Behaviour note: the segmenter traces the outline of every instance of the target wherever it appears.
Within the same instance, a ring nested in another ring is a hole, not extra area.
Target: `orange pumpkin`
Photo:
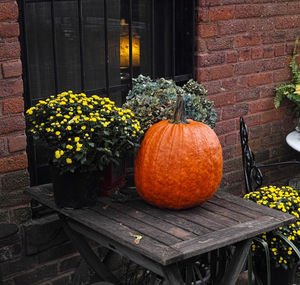
[[[178,101],[173,123],[166,120],[153,125],[147,132],[144,138],[135,161],[135,178],[136,190],[143,199],[149,203],[162,208],[177,209],[183,209],[195,206],[211,198],[216,191],[221,181],[223,164],[222,149],[217,136],[211,128],[203,123],[185,119],[183,115],[183,99]]]

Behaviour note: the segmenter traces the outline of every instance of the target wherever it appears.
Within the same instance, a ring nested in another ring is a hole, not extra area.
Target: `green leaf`
[[[269,248],[267,242],[260,238],[256,237],[255,236],[254,240],[261,244],[263,247],[265,252],[266,262],[267,279],[267,285],[271,285],[271,274],[270,257],[270,253]]]
[[[279,236],[281,238],[289,245],[291,246],[289,247],[292,247],[294,251],[300,260],[300,252],[299,250],[293,242],[291,241],[285,236],[281,233],[277,231],[276,233],[275,231],[275,235]]]

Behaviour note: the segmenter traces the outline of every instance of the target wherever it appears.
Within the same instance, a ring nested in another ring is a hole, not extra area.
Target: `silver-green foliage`
[[[196,121],[202,122],[214,129],[217,116],[214,107],[214,103],[207,98],[205,96],[207,92],[203,85],[191,79],[182,87],[176,85],[175,81],[162,78],[153,81],[150,77],[139,75],[137,78],[133,79],[133,88],[130,90],[123,107],[131,109],[134,113],[136,117],[140,122],[142,130],[145,132],[153,124],[162,120],[172,119],[176,101],[177,95],[181,94],[185,100],[186,106],[186,113],[187,117]]]

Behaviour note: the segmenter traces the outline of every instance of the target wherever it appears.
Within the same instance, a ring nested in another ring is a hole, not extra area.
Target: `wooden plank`
[[[204,208],[202,203],[201,206],[194,208],[193,209],[193,213],[197,215],[200,215],[213,220],[223,224],[227,226],[231,226],[238,223],[239,221],[235,220],[237,219],[230,218],[226,216],[222,215],[222,213],[216,213],[212,211],[211,210],[208,206],[204,206]]]
[[[162,268],[160,264],[141,254],[119,243],[114,240],[107,237],[96,232],[92,229],[72,220],[69,220],[68,223],[71,228],[75,231],[79,232],[89,239],[94,241],[111,250],[126,257],[131,260],[140,265],[161,276],[163,276]]]
[[[229,245],[233,244],[240,241],[251,238],[255,236],[274,229],[285,224],[291,223],[289,222],[295,219],[291,216],[290,220],[281,221],[273,217],[268,216],[264,216],[254,220],[243,223],[211,233],[206,234],[189,241],[184,241],[180,243],[173,245],[172,248],[176,249],[182,253],[185,259],[219,248]]]
[[[158,241],[163,244],[170,245],[182,241],[182,239],[177,238],[154,227],[141,221],[131,217],[125,212],[121,212],[111,206],[108,206],[102,203],[97,203],[97,207],[90,208],[91,210],[96,212],[113,220],[141,233],[142,236],[146,235],[151,238]]]
[[[102,207],[111,207],[114,209],[118,210],[118,211],[136,219],[144,223],[149,225],[149,227],[153,227],[167,233],[172,235],[180,239],[185,240],[196,237],[196,235],[192,233],[170,223],[164,221],[156,217],[150,215],[144,212],[140,211],[128,206],[128,203],[120,203],[113,201],[107,197],[103,197],[98,203],[102,203]]]
[[[200,206],[203,207],[203,208],[223,216],[234,220],[237,222],[245,222],[254,219],[247,216],[240,213],[238,213],[232,210],[228,209],[225,208],[220,205],[220,206],[209,201],[207,201]],[[232,205],[231,203],[231,208],[235,208]]]
[[[249,209],[265,215],[271,216],[283,221],[288,221],[293,222],[290,217],[294,217],[295,221],[297,219],[293,216],[289,214],[261,205],[258,204],[252,201],[241,198],[237,196],[232,195],[228,193],[219,191],[221,192],[217,192],[215,196],[223,200],[229,201],[234,204],[232,205],[234,209],[235,205],[239,205],[244,209]]]
[[[193,233],[197,235],[201,235],[210,232],[210,230],[188,220],[176,216],[176,211],[167,210],[163,210],[152,206],[141,200],[137,201],[128,201],[126,204],[139,211],[143,212],[160,219],[171,224],[172,224],[185,230]]]
[[[141,233],[117,222],[88,209],[66,210],[57,208],[52,197],[47,192],[43,187],[33,187],[26,191],[32,198],[66,216],[77,221],[114,240],[125,246],[146,256],[160,263],[163,263],[170,259],[171,260],[174,256],[180,259],[181,253],[144,235],[138,246],[135,243],[135,238],[131,234],[141,235]]]
[[[226,271],[226,273],[219,284],[220,285],[226,284],[229,285],[235,285],[238,278],[242,270],[248,255],[251,243],[251,239],[240,242],[240,243],[237,244],[234,254],[230,263]]]
[[[250,219],[256,218],[261,216],[262,214],[251,209],[245,208],[240,205],[241,204],[236,204],[230,201],[224,200],[226,199],[221,199],[217,197],[214,197],[208,201],[209,207],[216,207],[218,206],[223,209],[223,211],[227,213],[231,213],[232,216],[237,215],[237,216],[246,218],[247,217]]]
[[[219,223],[212,219],[210,219],[201,215],[197,215],[195,211],[193,209],[189,209],[191,210],[179,211],[175,212],[174,215],[193,222],[203,227],[212,231],[214,231],[222,229],[226,227],[226,225]]]

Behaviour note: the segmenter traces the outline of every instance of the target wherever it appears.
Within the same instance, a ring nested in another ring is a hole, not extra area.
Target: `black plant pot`
[[[271,285],[291,285],[293,284],[292,279],[293,281],[293,271],[292,269],[288,269],[286,270],[281,267],[276,267],[271,265]],[[267,283],[267,273],[266,268],[267,267],[258,265],[259,263],[259,262],[255,263],[253,269],[255,277],[256,283],[254,284],[259,285],[266,285]]]
[[[61,208],[77,209],[94,205],[96,203],[97,193],[99,190],[99,174],[95,173],[74,173],[66,172],[68,173],[59,174],[59,169],[52,169],[52,179],[53,183],[54,199],[57,206]]]

